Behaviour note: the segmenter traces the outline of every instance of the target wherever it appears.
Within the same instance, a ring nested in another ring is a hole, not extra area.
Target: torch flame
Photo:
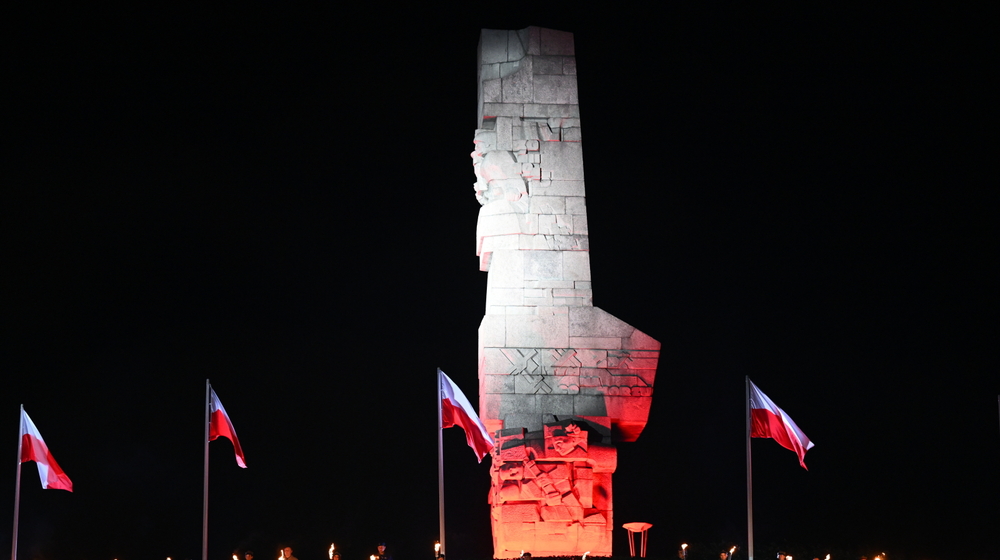
[[[686,543],[681,545],[682,550],[686,549],[688,547],[688,543],[687,545]]]
[[[238,558],[237,554],[233,554],[232,556],[233,560],[238,560]]]
[[[831,556],[830,554],[827,554],[825,558],[825,560],[830,560]]]
[[[332,560],[334,553],[335,547],[333,543],[332,542],[328,552],[328,553],[330,560]]]
[[[736,546],[734,546],[730,549],[729,554],[732,555],[736,549]]]

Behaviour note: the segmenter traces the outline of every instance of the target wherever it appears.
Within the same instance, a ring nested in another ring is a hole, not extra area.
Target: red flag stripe
[[[760,438],[772,438],[780,445],[796,453],[802,467],[807,469],[804,460],[805,453],[815,445],[809,439],[787,414],[750,381],[751,433],[751,437]]]
[[[480,462],[494,448],[494,443],[488,432],[469,401],[458,387],[444,372],[439,369],[442,402],[441,406],[442,422],[442,428],[452,427],[457,425],[465,431],[468,444],[473,450]]]
[[[73,483],[57,463],[34,424],[22,408],[20,433],[21,437],[21,453],[20,462],[34,461],[38,469],[43,489],[60,489],[73,492]]]
[[[219,437],[224,437],[230,440],[234,448],[237,463],[241,468],[246,468],[245,457],[234,428],[230,418],[214,390],[210,388],[210,404],[209,441],[213,441]]]

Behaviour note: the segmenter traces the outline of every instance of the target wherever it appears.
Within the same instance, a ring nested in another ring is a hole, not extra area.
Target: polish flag
[[[242,468],[246,468],[244,455],[231,420],[214,390],[210,387],[210,394],[209,441],[213,441],[221,436],[229,439],[233,445],[236,457],[237,464]]]
[[[783,447],[796,453],[802,467],[808,470],[804,462],[805,453],[814,446],[814,445],[789,416],[751,382],[749,382],[750,395],[751,429],[750,437],[763,438],[772,438]]]
[[[43,489],[60,489],[72,492],[73,484],[57,463],[34,424],[22,407],[21,411],[20,432],[20,445],[21,449],[20,462],[34,461],[38,469]]]
[[[441,396],[441,428],[449,428],[457,425],[465,431],[468,444],[474,451],[479,462],[493,449],[494,443],[491,437],[468,400],[458,387],[444,372],[439,369]]]

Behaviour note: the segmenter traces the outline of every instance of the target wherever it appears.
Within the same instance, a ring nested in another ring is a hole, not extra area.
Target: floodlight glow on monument
[[[635,441],[647,423],[660,343],[593,304],[583,166],[582,137],[572,33],[532,27],[520,31],[482,30],[479,48],[479,122],[472,159],[477,181],[474,188],[480,204],[476,241],[480,270],[488,272],[485,313],[479,329],[480,416],[497,443],[492,453],[490,503],[495,558],[516,558],[523,549],[535,556],[610,556],[612,552],[612,476],[618,464],[615,443]]]

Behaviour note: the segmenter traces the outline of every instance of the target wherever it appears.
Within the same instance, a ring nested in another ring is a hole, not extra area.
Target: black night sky
[[[287,544],[301,560],[322,560],[331,541],[351,560],[366,558],[382,538],[400,560],[428,559],[437,533],[435,370],[441,366],[476,402],[477,328],[483,313],[486,278],[475,258],[476,203],[470,154],[476,118],[476,47],[480,28],[546,27],[575,32],[587,179],[594,303],[661,341],[662,353],[650,423],[637,443],[619,445],[614,522],[651,521],[650,556],[670,558],[681,542],[692,543],[692,560],[714,557],[722,546],[740,545],[735,560],[747,559],[744,378],[748,375],[817,443],[800,468],[794,454],[765,439],[753,441],[755,557],[771,559],[780,546],[801,559],[833,553],[836,560],[887,552],[890,559],[1000,558],[1000,451],[998,333],[996,78],[995,13],[929,3],[897,9],[718,5],[693,9],[529,8],[481,4],[456,8],[337,5],[326,12],[255,6],[107,10],[31,6],[5,13],[2,234],[0,435],[15,459],[19,404],[24,404],[76,491],[41,490],[33,463],[23,465],[18,560],[200,559],[204,382],[209,377],[234,422],[250,467],[240,470],[225,439],[211,444],[209,558],[222,560],[249,547],[266,560]],[[445,431],[449,557],[489,558],[488,465],[476,463],[459,430]],[[0,547],[10,546],[16,462],[0,470]],[[616,530],[615,554],[628,554],[623,529]]]

